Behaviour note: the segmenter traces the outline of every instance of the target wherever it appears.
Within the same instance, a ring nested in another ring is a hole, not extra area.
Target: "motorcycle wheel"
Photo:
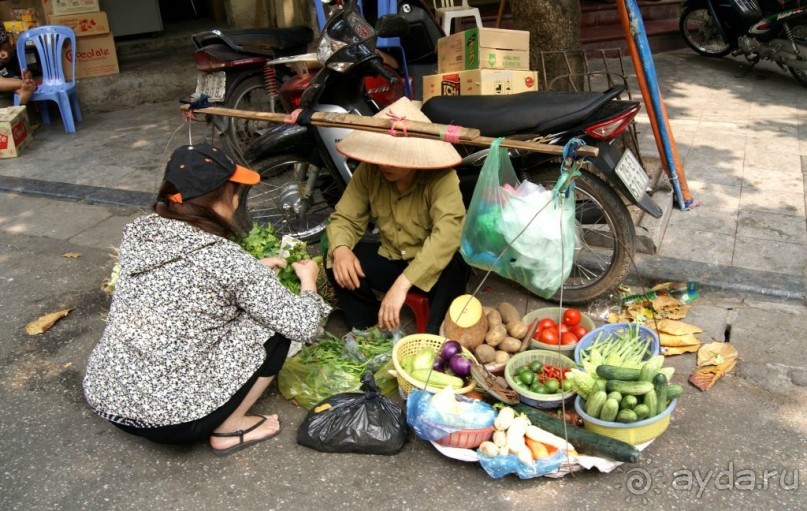
[[[798,25],[791,28],[791,32],[794,39],[800,50],[807,53],[807,25]],[[807,87],[807,70],[803,69],[798,69],[788,66],[789,71],[802,86]]]
[[[728,55],[732,49],[732,44],[724,39],[710,13],[707,8],[687,8],[681,16],[679,23],[679,30],[686,44],[693,50],[699,54],[711,57],[722,57]]]
[[[575,179],[575,201],[577,236],[573,267],[568,278],[552,299],[571,304],[585,303],[614,290],[623,282],[628,273],[635,246],[635,230],[630,214],[620,197],[605,181],[583,169],[582,174]],[[558,166],[553,165],[527,169],[522,177],[551,189],[559,177]]]
[[[274,110],[264,83],[264,77],[260,75],[254,75],[242,80],[236,84],[232,90],[227,92],[224,103],[225,108],[266,112],[284,112],[279,98],[275,98],[275,105]],[[251,165],[244,156],[245,148],[271,124],[267,122],[233,118],[228,118],[227,127],[222,137],[225,149],[237,162],[243,165]]]
[[[288,235],[307,242],[319,241],[335,205],[344,190],[342,184],[334,180],[329,172],[323,168],[314,156],[288,154],[274,156],[253,165],[253,169],[261,175],[261,182],[250,187],[245,187],[240,191],[238,208],[233,221],[240,230],[248,231],[254,221],[262,225],[271,224],[279,236]],[[310,199],[304,199],[303,193],[309,179],[314,179],[315,184]],[[315,177],[313,171],[324,173]]]

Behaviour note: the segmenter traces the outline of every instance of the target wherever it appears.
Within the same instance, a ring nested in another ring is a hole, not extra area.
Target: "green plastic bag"
[[[285,399],[294,401],[309,410],[321,401],[333,395],[345,392],[358,392],[361,387],[361,379],[355,375],[331,366],[320,364],[306,364],[301,361],[300,357],[296,356],[286,360],[278,376],[278,388]],[[397,390],[397,379],[391,375],[389,371],[394,369],[394,365],[391,361],[373,374],[377,386],[385,396],[389,397],[395,394]]]
[[[490,270],[523,286],[540,297],[549,298],[559,289],[571,272],[576,240],[574,193],[554,193],[530,182],[520,183],[511,164],[507,150],[500,147],[501,137],[492,144],[482,169],[468,210],[462,235],[461,254],[468,264],[484,270]]]

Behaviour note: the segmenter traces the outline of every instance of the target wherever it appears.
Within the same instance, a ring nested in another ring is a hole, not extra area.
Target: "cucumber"
[[[607,399],[613,399],[617,401],[617,402],[621,402],[621,401],[623,397],[621,393],[615,391],[613,392],[609,392],[607,395]]]
[[[606,381],[602,379],[596,379],[595,382],[592,392],[601,391],[605,391],[606,389]]]
[[[667,388],[668,384],[666,376],[659,372],[654,378],[653,382],[654,384],[654,389],[657,400],[657,405],[656,414],[663,412],[667,407]]]
[[[590,396],[586,403],[586,413],[592,417],[596,418],[600,416],[601,410],[603,406],[607,399],[606,391],[598,391],[591,396]]]
[[[654,390],[644,395],[643,400],[643,404],[647,406],[648,410],[648,417],[652,417],[656,415],[657,405],[657,398]]]
[[[637,422],[638,418],[637,414],[632,410],[625,409],[620,411],[619,411],[616,418],[617,422],[626,423]]]
[[[606,421],[613,422],[616,418],[619,411],[619,402],[613,399],[606,399],[599,416],[600,420]]]
[[[654,390],[654,384],[650,382],[629,381],[617,380],[609,380],[606,385],[606,390],[609,392],[617,391],[624,395],[626,394],[633,395],[643,395]]]
[[[597,367],[596,372],[599,376],[606,380],[638,381],[640,376],[640,370],[638,369],[626,368],[604,364]]]
[[[655,373],[650,365],[647,362],[642,365],[640,372],[639,381],[645,381],[652,382],[653,376],[654,378]]]
[[[632,395],[625,395],[621,400],[620,405],[620,409],[633,409],[638,405],[638,400],[636,396]]]
[[[640,451],[630,444],[601,435],[567,423],[563,420],[523,404],[519,404],[512,407],[519,413],[523,413],[529,418],[531,423],[548,432],[566,439],[582,454],[601,456],[622,462],[635,463],[640,460]]]
[[[683,394],[683,388],[681,385],[673,384],[669,384],[667,387],[667,398],[671,401],[679,397]]]
[[[637,417],[637,420],[642,420],[648,417],[649,413],[648,405],[643,404],[637,404],[633,410]]]

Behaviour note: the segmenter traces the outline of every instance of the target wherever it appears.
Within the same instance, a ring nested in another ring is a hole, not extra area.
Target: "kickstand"
[[[749,61],[750,63],[744,71],[739,75],[737,75],[738,78],[742,78],[746,76],[758,63],[760,61],[759,57],[755,57],[757,58],[751,59]]]

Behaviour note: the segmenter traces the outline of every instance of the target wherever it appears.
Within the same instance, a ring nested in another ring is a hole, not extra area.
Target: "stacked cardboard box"
[[[478,95],[511,94],[537,90],[537,73],[529,70],[529,32],[524,31],[484,28],[475,28],[442,38],[438,42],[438,74],[424,77],[423,101],[439,95]]]
[[[77,79],[120,73],[113,36],[110,32],[109,22],[106,13],[99,10],[98,0],[42,0],[43,7],[49,24],[68,26],[74,31],[77,37],[76,49],[66,48],[63,57],[63,63],[67,79],[71,78],[72,68],[71,63],[75,58]]]
[[[22,150],[32,141],[32,137],[27,114],[26,107],[22,106],[16,107],[0,108],[0,158],[10,158],[19,156]]]

